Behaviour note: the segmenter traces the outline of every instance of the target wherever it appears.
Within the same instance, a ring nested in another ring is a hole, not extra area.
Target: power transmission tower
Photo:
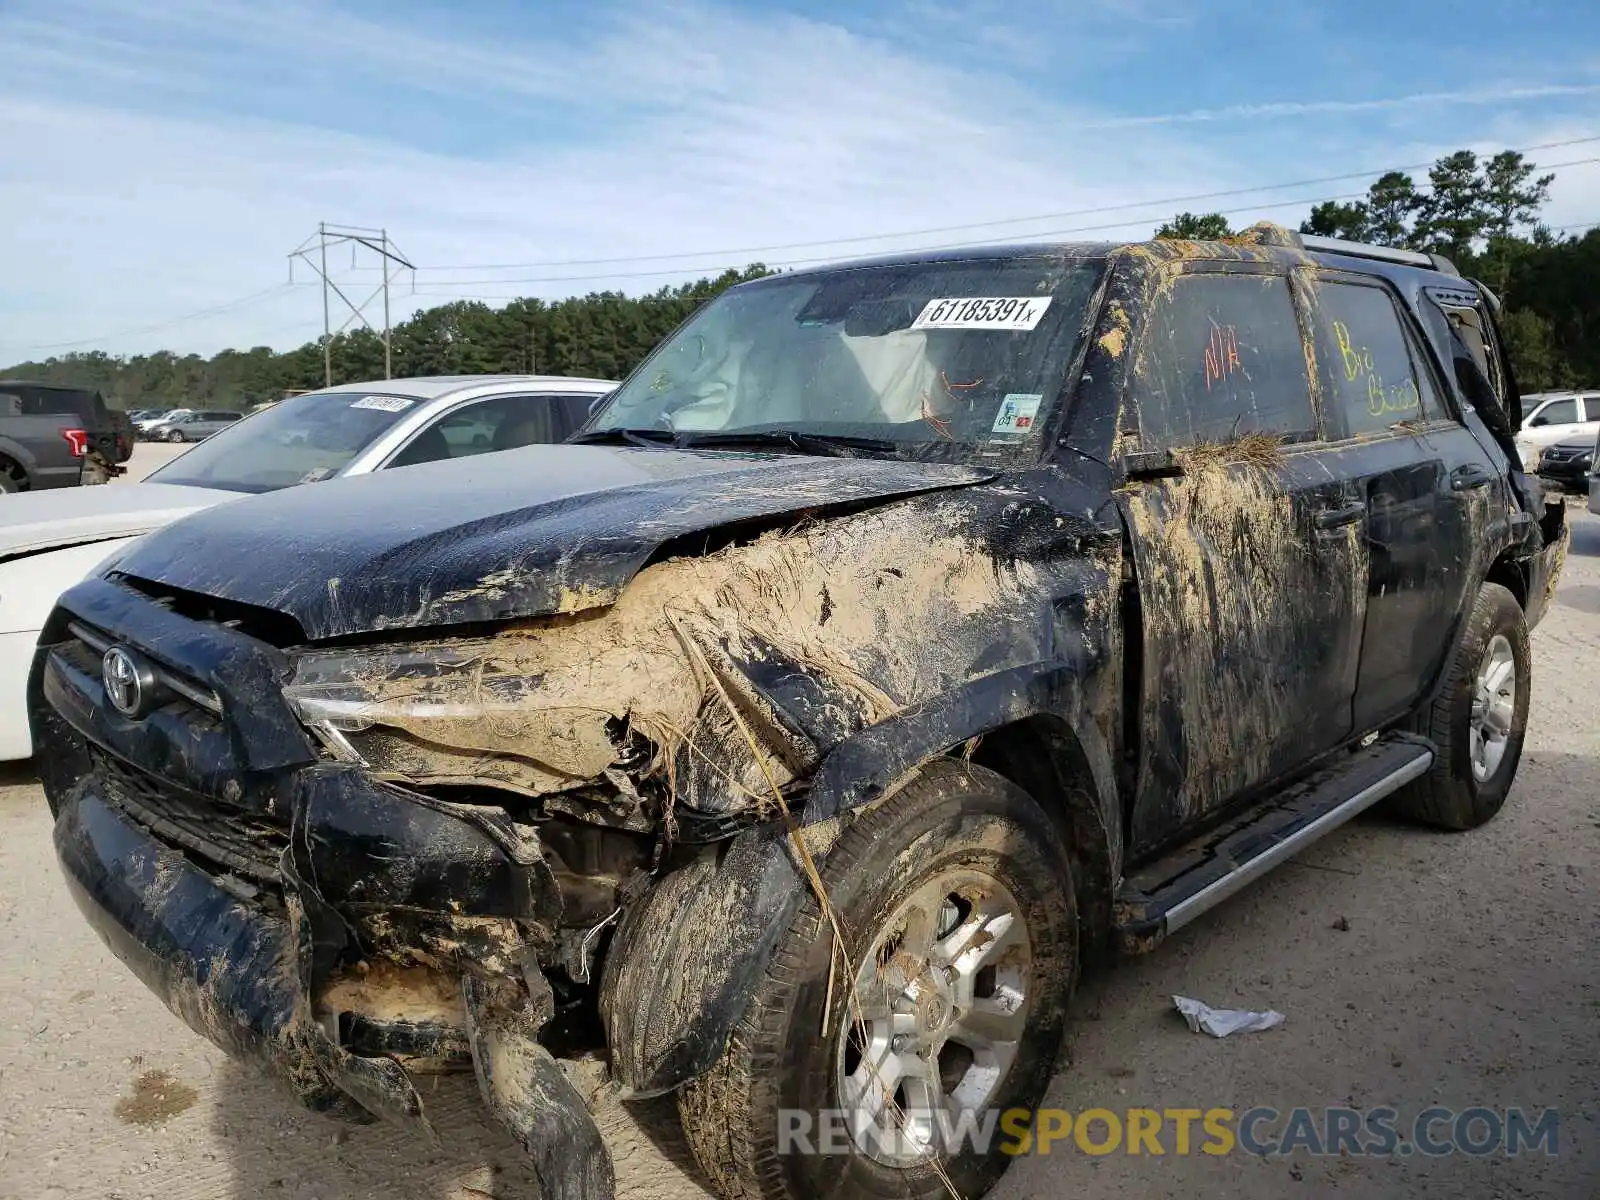
[[[326,386],[332,386],[331,354],[332,338],[358,320],[374,333],[379,332],[364,312],[381,294],[383,310],[382,340],[384,348],[385,379],[392,378],[392,359],[390,305],[390,286],[401,270],[415,270],[414,265],[403,255],[385,230],[319,223],[317,232],[290,253],[290,279],[293,283],[293,261],[300,258],[321,278],[324,322],[323,348]],[[352,267],[358,250],[363,247],[379,256],[383,280],[363,302],[356,304],[328,274],[328,249],[344,244],[352,245]],[[336,330],[331,327],[330,292],[341,300],[351,312]]]

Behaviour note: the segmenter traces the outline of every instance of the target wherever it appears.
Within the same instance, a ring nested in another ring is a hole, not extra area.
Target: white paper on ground
[[[1251,1032],[1269,1030],[1281,1024],[1285,1019],[1283,1014],[1270,1010],[1259,1012],[1213,1008],[1200,1001],[1186,997],[1174,995],[1173,1000],[1177,1009],[1183,1016],[1192,1032],[1203,1032],[1220,1039],[1236,1032]]]

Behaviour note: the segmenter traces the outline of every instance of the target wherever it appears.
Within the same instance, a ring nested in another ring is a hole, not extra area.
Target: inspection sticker
[[[374,410],[393,413],[401,412],[412,406],[413,400],[401,397],[385,396],[367,396],[349,405],[351,409]]]
[[[1003,399],[992,427],[992,433],[999,434],[1024,435],[1032,430],[1035,418],[1043,398],[1041,394],[1007,394]]]
[[[911,329],[973,329],[1019,331],[1029,331],[1035,328],[1051,304],[1051,296],[1030,298],[978,297],[938,298],[930,301],[912,324]]]

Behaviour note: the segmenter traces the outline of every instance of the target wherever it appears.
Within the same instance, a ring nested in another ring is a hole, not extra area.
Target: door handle
[[[1493,474],[1478,464],[1469,464],[1455,469],[1450,475],[1450,486],[1453,491],[1471,490],[1487,486],[1494,480]]]
[[[1338,508],[1325,509],[1317,513],[1313,519],[1314,526],[1318,531],[1332,530],[1353,524],[1362,519],[1367,510],[1365,503]]]

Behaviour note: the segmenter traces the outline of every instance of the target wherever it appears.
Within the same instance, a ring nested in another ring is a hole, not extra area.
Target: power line
[[[738,268],[740,264],[733,262],[712,262],[698,265],[639,272],[449,280],[429,280],[416,294],[437,296],[453,294],[425,290],[431,288],[500,286],[671,277],[700,273],[715,273]],[[1365,191],[1244,205],[1216,210],[1222,216],[1364,198]],[[1130,216],[1113,221],[1028,233],[1027,240],[1050,239],[1122,228],[1135,222],[1152,220],[1152,214]],[[998,237],[896,248],[886,253],[912,253],[978,247],[1006,240]],[[770,265],[782,267],[796,267],[836,261],[836,256],[826,255],[779,260]],[[1600,163],[1600,157],[1544,165],[1540,169],[1564,168]],[[511,299],[511,296],[490,296],[475,293],[457,298]],[[1418,192],[1425,194],[1429,189],[1423,186]]]
[[[365,310],[381,293],[383,317],[381,339],[384,349],[385,380],[392,377],[392,354],[390,286],[397,268],[414,270],[413,264],[403,255],[385,230],[354,226],[334,226],[322,221],[317,231],[289,254],[292,280],[293,262],[298,259],[308,264],[322,281],[323,351],[326,385],[332,386],[332,340],[335,333],[342,333],[356,319],[376,334],[376,328],[365,314]],[[350,298],[328,272],[328,249],[344,244],[351,244],[353,261],[358,246],[378,255],[383,272],[382,283],[364,301],[357,303]],[[331,326],[330,290],[351,312],[336,331]]]
[[[35,345],[25,348],[30,351],[67,349],[165,330],[175,326],[242,307],[278,295],[286,293],[296,285],[292,283],[284,283],[229,301],[224,302],[153,325],[125,330],[96,337],[65,342]]]
[[[942,234],[1104,214],[1136,208],[1185,204],[1253,193],[1319,185],[1375,176],[1394,171],[1413,171],[1433,167],[1433,161],[1310,179],[1094,207],[1039,215],[903,231],[730,249],[594,259],[571,259],[492,264],[451,264],[420,266],[417,271],[466,270],[509,270],[554,267],[619,265],[648,262],[717,258]],[[1600,134],[1508,149],[1518,154],[1598,142]],[[587,276],[579,278],[628,277],[624,276]]]

